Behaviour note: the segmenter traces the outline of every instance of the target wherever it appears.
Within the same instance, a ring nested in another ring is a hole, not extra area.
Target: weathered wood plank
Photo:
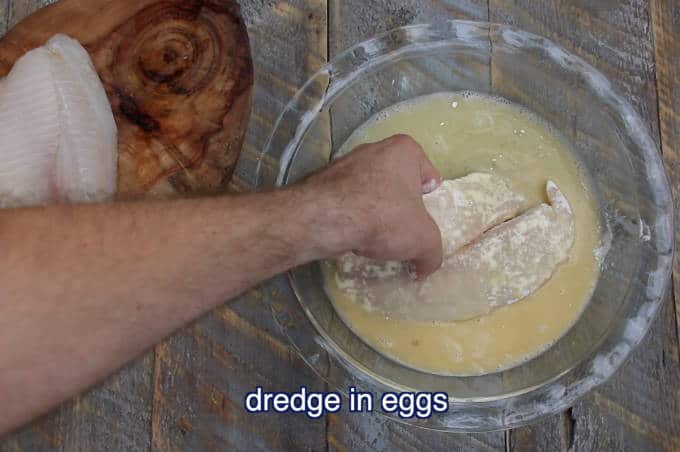
[[[11,28],[23,19],[44,6],[54,3],[58,0],[6,0],[5,24],[8,30]]]
[[[255,85],[253,97],[253,109],[242,155],[236,170],[232,186],[237,190],[248,190],[254,188],[257,164],[261,160],[264,165],[274,166],[279,165],[277,161],[262,156],[263,149],[272,131],[274,123],[289,100],[308,78],[327,61],[327,39],[326,0],[292,0],[288,2],[274,2],[266,0],[241,1],[243,15],[247,23],[255,66]]]
[[[510,24],[553,40],[565,48],[582,57],[609,77],[620,91],[627,95],[632,104],[648,123],[654,136],[658,133],[657,114],[653,46],[651,32],[650,14],[647,0],[606,0],[594,3],[586,0],[566,1],[490,0],[491,21]]]
[[[0,0],[0,36],[4,35],[8,29],[9,19],[9,10],[10,0]]]
[[[353,0],[348,1],[334,0],[329,2],[330,34],[330,54],[331,58],[351,46],[388,30],[405,25],[437,22],[451,19],[488,20],[488,2],[484,0],[379,0],[368,2]]]
[[[673,194],[675,201],[676,251],[680,245],[680,204],[676,201],[680,199],[680,5],[677,1],[669,0],[651,0],[650,6],[653,26],[659,118],[660,126],[661,147],[667,171],[670,177]],[[676,327],[680,338],[680,255],[676,253],[673,269],[673,283],[675,305]]]
[[[310,390],[324,391],[325,385],[288,346],[288,342],[273,320],[270,307],[280,296],[292,299],[285,279],[280,278],[237,299],[181,332],[157,348],[154,384],[153,436],[152,449],[157,450],[318,450],[326,448],[325,419],[310,421],[303,415],[269,413],[260,415],[252,415],[245,412],[243,402],[245,394],[259,385],[270,391],[293,391],[305,384]],[[253,189],[254,171],[274,122],[285,105],[297,90],[327,60],[326,0],[295,0],[275,2],[266,0],[241,1],[242,10],[248,27],[255,66],[255,82],[253,112],[242,157],[236,171],[235,189],[243,190]],[[265,164],[276,165],[265,159]]]
[[[0,451],[97,451],[150,450],[151,400],[151,372],[153,364],[153,356],[148,354],[131,364],[99,386],[68,402],[52,413],[0,441]]]
[[[507,439],[507,449],[525,452],[553,452],[558,450],[567,451],[571,449],[573,438],[572,434],[575,421],[572,414],[571,409],[560,415],[550,417],[535,424],[522,428],[515,429],[508,432]]]
[[[552,419],[547,423],[511,432],[509,445],[515,450],[537,449],[542,450],[563,448],[571,443],[576,450],[606,449],[615,450],[620,446],[652,450],[677,448],[680,420],[679,410],[680,396],[674,383],[680,375],[680,366],[678,362],[678,342],[674,322],[673,303],[667,303],[648,338],[623,369],[607,384],[575,406],[570,417],[563,415],[561,419]],[[599,69],[625,94],[647,123],[655,137],[658,133],[657,108],[652,33],[648,3],[640,0],[593,2],[502,0],[490,0],[491,21],[508,23],[552,39],[570,51],[582,57]]]
[[[242,406],[245,395],[259,385],[269,391],[292,391],[304,384],[311,390],[322,391],[324,386],[287,344],[237,313],[229,307],[224,307],[175,336],[157,348],[154,388],[153,449],[161,451],[176,450],[319,450],[325,446],[324,420],[310,421],[302,415],[269,413],[260,415],[249,415]],[[252,293],[247,302],[269,314]]]

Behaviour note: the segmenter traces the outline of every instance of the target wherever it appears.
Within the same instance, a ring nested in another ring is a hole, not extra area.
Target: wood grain
[[[8,19],[9,11],[9,0],[0,0],[0,36],[4,35],[8,29],[9,17]]]
[[[331,0],[329,4],[330,30],[330,54],[331,58],[351,46],[388,30],[405,25],[424,23],[431,23],[453,19],[480,20],[488,20],[488,0],[379,0],[368,2],[353,0],[346,1],[338,0]]]
[[[678,342],[674,323],[673,304],[669,301],[641,347],[611,381],[576,405],[569,416],[537,426],[513,431],[510,436],[510,446],[516,450],[525,450],[542,444],[541,450],[550,450],[572,444],[575,450],[615,450],[628,444],[635,450],[672,450],[679,436],[680,418],[679,404],[680,396],[673,382],[680,378],[680,366],[678,362]],[[599,69],[624,93],[649,126],[653,136],[658,136],[657,103],[654,64],[654,50],[649,6],[647,2],[632,0],[621,2],[516,1],[492,0],[490,4],[491,21],[505,22],[553,39],[568,50],[582,57]],[[552,445],[544,441],[549,437],[555,438]]]
[[[573,437],[572,433],[575,422],[571,409],[561,415],[552,416],[547,419],[526,427],[520,428],[507,432],[507,440],[506,444],[507,450],[527,452],[541,452],[566,451],[570,450],[573,445]]]
[[[0,42],[0,76],[9,71],[15,60],[28,50],[41,45],[55,33],[64,33],[77,39],[88,49],[109,97],[118,127],[119,150],[118,193],[122,198],[145,196],[167,197],[180,195],[216,193],[226,189],[239,156],[250,111],[252,74],[248,37],[235,0],[203,1],[172,1],[148,0],[131,2],[102,0],[64,0],[41,10],[14,26]]]
[[[153,355],[147,355],[132,363],[97,387],[69,401],[53,412],[18,431],[0,440],[0,452],[68,451],[122,451],[135,450],[144,451],[150,449],[151,403],[151,373],[153,366]]]
[[[58,0],[0,0],[0,5],[4,4],[4,14],[0,15],[0,32],[6,32],[29,15],[43,7],[53,3]],[[2,29],[3,25],[5,27],[4,31]]]
[[[326,4],[325,0],[296,0],[279,3],[267,0],[254,0],[243,3],[243,10],[254,52],[253,57],[256,65],[253,111],[241,159],[237,167],[233,182],[234,188],[238,190],[252,190],[256,182],[256,167],[261,164],[273,171],[278,171],[278,161],[263,154],[263,149],[272,131],[272,126],[289,100],[314,71],[326,63],[327,45]]]
[[[62,413],[62,425],[70,426],[65,435],[63,450],[145,450],[150,444],[149,428],[151,417],[151,392],[150,388],[152,364],[152,356],[148,354],[130,364],[107,380],[104,385],[87,393],[84,397],[78,398],[72,412],[67,417]]]

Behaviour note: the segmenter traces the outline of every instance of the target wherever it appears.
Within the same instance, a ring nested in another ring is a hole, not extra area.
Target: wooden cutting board
[[[248,36],[236,0],[64,0],[40,10],[17,25],[0,42],[0,77],[7,74],[16,60],[27,51],[42,45],[56,33],[64,33],[80,41],[89,52],[107,92],[119,130],[119,195],[124,198],[145,196],[170,197],[187,194],[215,193],[226,189],[240,153],[250,113],[253,75]]]

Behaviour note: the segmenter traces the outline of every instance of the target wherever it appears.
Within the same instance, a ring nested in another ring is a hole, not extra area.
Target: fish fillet
[[[512,191],[504,179],[484,173],[472,173],[459,179],[443,181],[439,188],[423,196],[423,202],[428,212],[440,229],[444,256],[451,255],[490,228],[518,214],[525,202],[524,197]],[[401,270],[402,264],[396,261],[375,261],[349,252],[339,258],[338,270],[345,276],[382,277],[395,274]]]
[[[339,287],[368,310],[379,310],[391,317],[403,319],[426,321],[444,321],[463,320],[483,315],[503,306],[514,303],[532,294],[550,279],[560,264],[566,261],[574,242],[575,230],[572,210],[567,200],[556,185],[549,181],[546,187],[549,204],[542,204],[513,219],[494,227],[470,244],[445,259],[441,269],[423,281],[412,281],[404,265],[395,269],[391,276],[370,278],[348,277],[339,272],[336,277]]]
[[[48,42],[46,46],[53,56],[52,74],[62,110],[59,150],[56,165],[57,182],[62,200],[72,202],[94,202],[107,200],[115,193],[116,187],[117,153],[117,131],[114,118],[105,91],[86,51],[78,42],[64,35],[57,35]]]
[[[53,202],[91,202],[109,200],[116,191],[117,153],[117,129],[108,99],[87,52],[78,42],[64,35],[55,35],[45,46],[30,51],[17,61],[8,76],[0,82],[0,208],[45,204]]]
[[[12,207],[50,202],[56,200],[57,196],[54,162],[58,146],[60,112],[56,92],[51,76],[51,59],[46,49],[40,48],[28,53],[18,60],[9,75],[0,82],[0,207]]]

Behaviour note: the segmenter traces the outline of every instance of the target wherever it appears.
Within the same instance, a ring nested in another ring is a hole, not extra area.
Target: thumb
[[[417,279],[422,280],[440,268],[443,260],[443,251],[442,246],[441,233],[439,228],[429,215],[427,215],[428,221],[428,225],[425,233],[422,239],[422,245],[417,255],[411,260],[414,267]]]

